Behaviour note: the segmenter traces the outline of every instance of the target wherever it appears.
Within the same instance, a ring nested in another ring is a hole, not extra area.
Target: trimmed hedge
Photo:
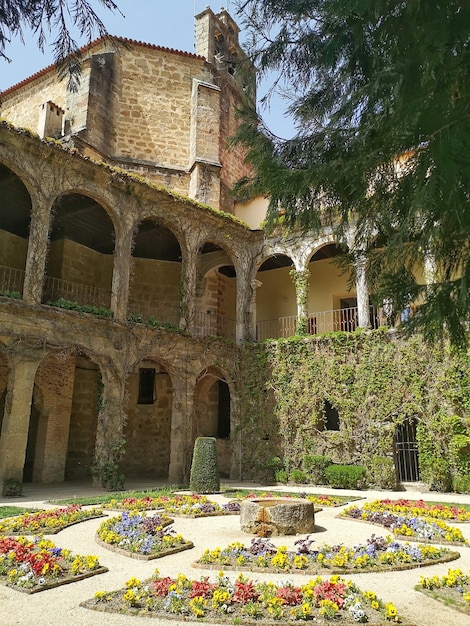
[[[325,469],[325,474],[329,485],[338,488],[360,489],[364,486],[366,475],[366,470],[363,466],[333,464]]]
[[[203,494],[216,492],[220,491],[220,481],[217,456],[216,441],[215,437],[198,437],[195,442],[190,477],[190,488],[193,493]]]

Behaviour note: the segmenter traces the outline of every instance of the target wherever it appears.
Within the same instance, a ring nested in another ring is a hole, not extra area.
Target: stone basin
[[[264,537],[312,532],[315,526],[314,515],[314,507],[311,501],[301,498],[259,498],[241,501],[240,522],[242,531]]]

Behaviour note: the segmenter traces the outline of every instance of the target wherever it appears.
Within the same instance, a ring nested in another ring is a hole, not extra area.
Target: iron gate
[[[415,482],[420,480],[418,458],[418,447],[416,439],[416,425],[417,423],[415,419],[408,419],[401,424],[397,426],[395,437],[395,449],[398,478],[399,482]]]

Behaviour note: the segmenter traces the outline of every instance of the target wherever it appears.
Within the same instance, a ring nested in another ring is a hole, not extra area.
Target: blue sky
[[[194,13],[203,11],[208,5],[216,13],[224,6],[236,20],[235,1],[212,0],[115,0],[124,15],[98,10],[109,33],[115,35],[190,52],[194,51]],[[44,54],[38,49],[34,33],[26,32],[24,46],[19,39],[13,41],[6,47],[5,52],[12,62],[8,63],[0,59],[0,91],[30,76],[53,62],[50,44],[45,49]],[[286,104],[279,99],[274,99],[268,110],[261,111],[271,130],[278,135],[286,137],[293,135],[292,123],[283,114]],[[261,85],[258,95],[263,96],[268,85]],[[52,35],[48,41],[54,41]],[[93,6],[98,9],[96,1]],[[240,34],[241,42],[244,34]]]

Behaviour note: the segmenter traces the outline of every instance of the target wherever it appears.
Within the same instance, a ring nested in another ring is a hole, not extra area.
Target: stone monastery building
[[[244,55],[238,43],[238,26],[224,9],[216,15],[208,8],[195,17],[196,53],[189,53],[124,39],[99,39],[84,49],[80,91],[70,93],[52,65],[0,94],[0,481],[9,479],[40,482],[89,478],[93,463],[104,463],[125,439],[122,467],[127,476],[163,478],[177,484],[188,479],[194,441],[197,436],[216,436],[221,476],[243,478],[243,452],[237,444],[237,425],[242,409],[237,388],[238,346],[244,342],[294,335],[298,317],[307,319],[311,334],[380,323],[379,314],[370,307],[362,266],[357,267],[357,289],[348,289],[348,276],[341,275],[331,259],[340,252],[331,236],[267,237],[260,226],[266,201],[237,204],[229,192],[235,181],[248,172],[241,149],[228,149],[227,140],[237,127],[236,110],[250,88],[236,70]]]

